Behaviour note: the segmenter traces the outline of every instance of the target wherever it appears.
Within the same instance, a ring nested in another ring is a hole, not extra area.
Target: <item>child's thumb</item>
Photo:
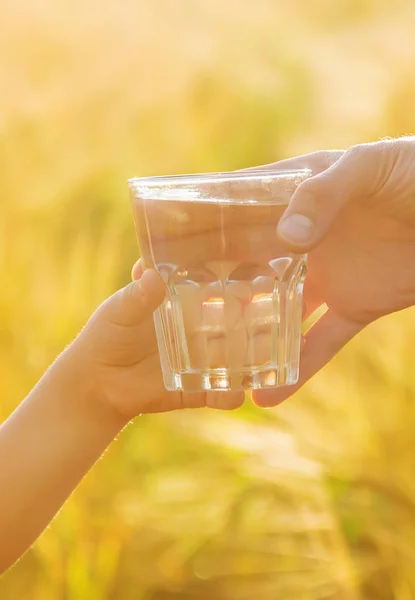
[[[138,280],[132,282],[117,292],[106,301],[102,306],[100,311],[103,317],[116,324],[127,327],[137,325],[153,313],[163,300],[165,293],[165,286],[160,276],[153,270],[146,270]]]

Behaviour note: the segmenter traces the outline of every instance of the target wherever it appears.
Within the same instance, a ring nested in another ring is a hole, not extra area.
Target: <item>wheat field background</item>
[[[1,1],[0,6],[0,416],[3,420],[22,399],[60,350],[70,341],[100,301],[127,281],[137,250],[125,180],[130,176],[242,168],[321,148],[337,147],[415,131],[415,35],[415,5],[412,0],[128,0]],[[368,329],[291,401],[275,410],[261,411],[248,403],[232,415],[205,411],[143,417],[127,429],[83,482],[32,550],[0,582],[0,600],[412,600],[415,596],[415,432],[414,311],[389,317]]]

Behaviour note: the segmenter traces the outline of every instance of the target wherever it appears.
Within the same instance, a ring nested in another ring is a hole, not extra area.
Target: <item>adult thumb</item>
[[[161,303],[165,295],[165,286],[160,276],[153,270],[145,270],[140,278],[118,291],[105,301],[99,310],[100,316],[118,325],[128,327],[137,325],[150,316]]]
[[[331,225],[346,204],[356,199],[373,193],[378,178],[379,166],[375,152],[370,144],[365,146],[356,146],[346,152],[327,169],[305,181],[300,185],[294,194],[287,209],[279,222],[277,231],[279,236],[287,247],[294,252],[307,252],[317,245],[329,230]]]

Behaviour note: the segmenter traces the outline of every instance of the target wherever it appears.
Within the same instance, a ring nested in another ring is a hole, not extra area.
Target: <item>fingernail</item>
[[[314,224],[308,217],[300,214],[292,214],[280,222],[278,226],[278,230],[280,235],[291,242],[304,244],[309,242],[313,236]]]

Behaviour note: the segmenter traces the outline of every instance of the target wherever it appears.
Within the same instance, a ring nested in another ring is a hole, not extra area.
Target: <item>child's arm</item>
[[[68,349],[56,362],[26,399],[0,428],[0,573],[9,567],[34,541],[52,518],[74,488],[112,440],[127,422],[122,416],[99,402],[85,384],[84,375],[77,364],[76,356],[72,356],[72,349]]]
[[[26,399],[0,428],[0,573],[7,569],[33,543],[65,501],[74,488],[122,428],[138,413],[164,411],[187,407],[213,406],[217,408],[234,408],[243,402],[243,394],[224,393],[195,394],[167,393],[163,388],[152,321],[152,313],[164,296],[164,286],[156,274],[149,270],[140,279],[115,294],[101,306],[78,337],[57,360]]]

